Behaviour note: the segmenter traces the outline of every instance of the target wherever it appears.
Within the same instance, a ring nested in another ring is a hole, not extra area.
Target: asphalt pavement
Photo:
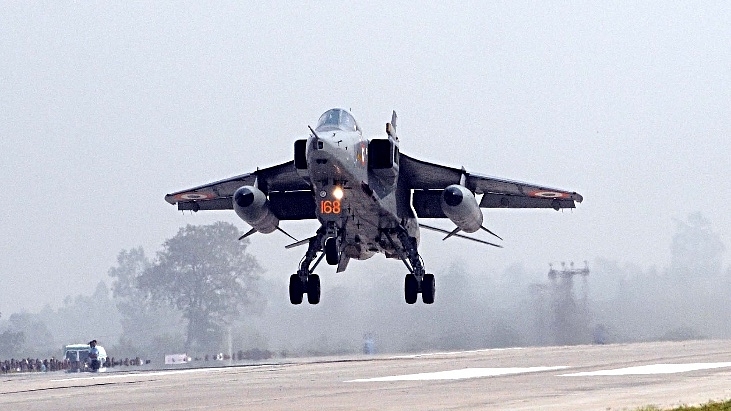
[[[644,405],[671,406],[700,403],[731,398],[731,341],[691,341],[591,346],[539,347],[402,355],[353,356],[318,358],[284,359],[265,364],[118,372],[99,374],[68,374],[61,372],[0,376],[0,409],[5,410],[266,410],[446,410],[450,409],[541,410],[630,410]]]

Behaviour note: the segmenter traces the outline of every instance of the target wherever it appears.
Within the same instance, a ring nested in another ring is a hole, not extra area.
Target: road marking
[[[64,381],[99,379],[106,379],[128,377],[138,377],[157,376],[188,373],[211,372],[221,371],[231,367],[217,367],[215,368],[195,368],[179,370],[154,371],[146,372],[134,372],[95,374],[91,376],[65,378],[50,380],[55,382]]]
[[[455,380],[508,375],[556,370],[568,368],[567,366],[554,366],[552,367],[525,367],[503,368],[468,368],[456,370],[444,371],[428,373],[423,373],[403,375],[351,380],[344,382],[378,382],[401,381],[445,380]]]
[[[582,376],[611,376],[634,375],[642,375],[669,374],[720,368],[731,367],[731,362],[721,362],[717,363],[699,363],[677,364],[657,364],[623,368],[564,374],[560,375],[569,377]]]
[[[478,353],[491,352],[499,351],[516,350],[522,350],[526,347],[510,347],[508,348],[497,348],[483,349],[462,351],[440,352],[426,353],[420,354],[402,355],[387,357],[390,359],[410,359],[426,357],[433,356],[439,356],[458,355]]]

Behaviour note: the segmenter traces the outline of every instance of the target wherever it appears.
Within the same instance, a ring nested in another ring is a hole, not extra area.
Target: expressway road
[[[548,347],[437,353],[397,356],[384,355],[297,359],[287,359],[277,363],[209,368],[174,369],[98,374],[67,374],[58,372],[41,374],[8,375],[0,377],[0,409],[5,410],[240,410],[337,410],[348,409],[371,410],[443,410],[447,409],[546,410],[613,410],[632,409],[645,405],[671,406],[731,398],[731,341],[691,341],[592,346]]]

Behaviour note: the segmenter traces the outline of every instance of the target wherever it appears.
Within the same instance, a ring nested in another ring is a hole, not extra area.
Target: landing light
[[[333,195],[335,199],[340,200],[342,199],[344,194],[342,188],[338,187],[335,187],[333,190]]]

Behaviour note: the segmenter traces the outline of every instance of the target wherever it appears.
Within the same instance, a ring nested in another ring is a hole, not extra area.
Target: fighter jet
[[[289,295],[291,304],[301,304],[306,293],[309,304],[318,304],[320,300],[320,277],[313,272],[323,258],[339,272],[344,271],[351,259],[365,260],[378,253],[403,262],[408,272],[405,277],[404,290],[406,304],[415,304],[420,293],[424,304],[434,303],[436,287],[434,275],[426,272],[419,250],[420,228],[440,231],[450,237],[462,237],[492,246],[500,245],[462,234],[481,230],[500,238],[484,226],[481,208],[572,208],[584,198],[575,192],[475,174],[465,170],[425,162],[401,153],[396,129],[397,117],[394,110],[390,123],[386,123],[386,138],[364,139],[361,128],[348,110],[337,108],[325,111],[307,138],[294,141],[294,158],[282,164],[166,195],[164,200],[182,210],[218,210],[231,209],[252,228],[241,239],[257,232],[267,234],[278,230],[289,236],[280,226],[280,221],[316,219],[320,226],[311,238],[289,244],[286,249],[307,244],[307,250],[296,273],[289,277]],[[452,231],[419,223],[418,218],[447,218],[456,226]]]

